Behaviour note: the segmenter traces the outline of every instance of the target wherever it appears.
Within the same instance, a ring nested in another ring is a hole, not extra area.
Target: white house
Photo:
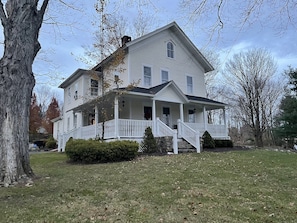
[[[90,70],[78,69],[58,87],[64,88],[64,107],[62,117],[54,120],[54,130],[58,143],[59,150],[64,151],[66,142],[70,137],[87,139],[98,137],[108,140],[121,139],[130,139],[141,141],[146,127],[151,126],[154,136],[172,136],[174,154],[178,152],[178,141],[185,140],[200,152],[200,138],[206,129],[214,138],[224,139],[228,138],[226,118],[223,125],[213,125],[208,123],[207,111],[217,109],[225,110],[226,104],[206,98],[206,90],[204,78],[205,73],[212,71],[212,66],[190,40],[176,23],[172,23],[134,40],[127,36],[122,37],[122,47],[109,57]]]

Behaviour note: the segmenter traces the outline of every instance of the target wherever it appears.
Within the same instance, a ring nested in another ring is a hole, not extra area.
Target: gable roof
[[[146,40],[151,37],[160,33],[166,30],[169,30],[180,40],[193,56],[201,65],[206,73],[215,69],[213,67],[209,62],[197,48],[178,25],[175,21],[173,22],[145,35],[142,36],[136,39],[126,43],[126,44],[117,50],[112,54],[103,60],[93,68],[92,69],[92,70],[96,70],[100,68],[103,65],[112,59],[115,54],[120,51],[124,49],[127,54],[129,47],[139,43]]]
[[[129,47],[135,44],[143,41],[165,30],[170,30],[185,46],[197,61],[201,64],[205,71],[205,73],[209,72],[214,70],[214,68],[197,48],[178,25],[175,21],[173,22],[145,35],[136,39],[126,43],[126,47]]]
[[[93,73],[98,71],[96,71],[81,69],[80,68],[78,69],[70,76],[59,85],[59,88],[63,88],[64,89],[70,85],[81,76],[85,74],[91,75]]]

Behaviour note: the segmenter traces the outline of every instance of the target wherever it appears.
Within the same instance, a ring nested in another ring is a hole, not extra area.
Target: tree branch
[[[2,1],[0,1],[0,17],[3,27],[6,25],[7,21],[7,17],[5,12],[4,9]]]
[[[42,5],[40,11],[39,9],[40,16],[41,14],[42,18],[45,13],[45,11],[48,5],[49,0],[44,0],[43,4]]]

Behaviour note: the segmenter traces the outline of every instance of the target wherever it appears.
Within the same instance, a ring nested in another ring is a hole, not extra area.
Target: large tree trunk
[[[32,93],[35,82],[34,76],[32,70],[32,65],[35,57],[40,48],[38,40],[38,35],[42,22],[44,13],[49,0],[44,1],[39,11],[37,8],[38,1],[34,0],[8,0],[6,4],[6,12],[4,11],[2,3],[0,5],[0,16],[3,27],[5,40],[4,44],[5,48],[3,57],[0,61],[0,156],[0,185],[6,187],[31,178],[34,174],[30,166],[28,149],[29,147],[29,111]]]

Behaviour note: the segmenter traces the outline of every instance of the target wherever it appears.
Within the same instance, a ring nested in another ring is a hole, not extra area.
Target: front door
[[[145,120],[152,120],[152,107],[144,106],[144,116]]]
[[[170,108],[168,107],[163,107],[162,121],[168,126],[170,126]]]

